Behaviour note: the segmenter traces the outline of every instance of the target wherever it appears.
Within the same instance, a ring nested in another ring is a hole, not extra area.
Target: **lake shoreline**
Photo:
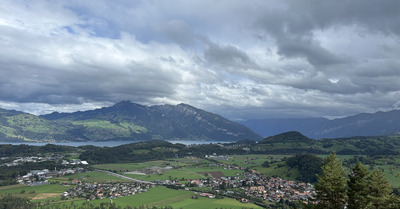
[[[20,145],[25,144],[23,145],[38,146],[43,146],[48,144],[59,145],[76,147],[83,146],[90,146],[90,145],[98,147],[113,147],[122,145],[127,144],[142,142],[147,142],[145,141],[89,141],[85,142],[0,142],[0,145],[3,144]],[[163,140],[174,144],[194,145],[192,144],[208,144],[213,143],[211,144],[222,143],[232,143],[232,141],[211,141],[191,140]]]

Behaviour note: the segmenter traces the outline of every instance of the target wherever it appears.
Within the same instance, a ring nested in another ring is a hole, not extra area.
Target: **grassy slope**
[[[65,123],[60,123],[46,120],[42,118],[29,114],[20,114],[16,115],[8,116],[3,117],[7,120],[7,124],[0,125],[0,132],[4,133],[8,137],[18,138],[26,140],[34,140],[41,139],[45,138],[52,139],[52,135],[57,134],[66,134],[67,130],[73,127],[71,124]]]
[[[65,186],[53,184],[47,184],[45,185],[32,186],[22,185],[14,185],[2,187],[0,187],[0,195],[7,194],[11,194],[16,196],[23,197],[31,199],[34,199],[39,196],[43,196],[47,194],[51,194],[52,197],[57,196],[58,196],[72,186]],[[25,191],[24,193],[20,192],[24,190]]]
[[[72,123],[76,125],[82,125],[87,129],[87,133],[88,137],[93,138],[106,138],[123,137],[127,137],[131,136],[131,133],[146,133],[148,130],[144,127],[138,126],[134,124],[126,122],[112,123],[110,121],[98,119],[88,119],[90,120],[85,120],[73,121]]]
[[[245,208],[262,208],[252,204],[244,204],[234,199],[227,198],[221,199],[210,199],[201,197],[196,200],[190,199],[195,193],[190,191],[169,189],[164,187],[156,187],[148,190],[150,191],[131,196],[114,199],[113,202],[118,206],[124,207],[128,206],[135,207],[143,205],[154,206],[165,206],[169,205],[175,208],[194,209],[224,208],[240,209]],[[89,202],[93,204],[99,205],[104,202],[111,202],[107,198],[102,200],[96,200]],[[73,202],[78,205],[84,203],[86,200],[78,200]],[[68,205],[71,203],[66,203],[64,204]]]
[[[135,195],[131,197],[117,199],[114,201],[122,206],[128,205],[135,206],[143,205],[156,206],[170,205],[175,208],[205,209],[212,208],[251,208],[261,208],[253,204],[243,204],[233,199],[225,198],[220,200],[216,199],[200,198],[196,200],[190,198],[195,194],[189,191],[168,189],[163,187],[157,187],[152,189],[148,192]]]

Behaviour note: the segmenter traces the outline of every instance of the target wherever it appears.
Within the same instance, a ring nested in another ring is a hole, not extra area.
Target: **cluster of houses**
[[[191,187],[199,188],[204,187],[211,187],[211,191],[231,196],[236,196],[242,198],[240,202],[248,202],[248,198],[260,198],[267,201],[276,202],[281,200],[296,201],[300,200],[307,201],[315,192],[313,185],[309,183],[301,183],[284,179],[277,177],[267,177],[254,170],[249,170],[240,174],[226,178],[225,176],[216,178],[213,177],[205,179],[196,179],[186,180],[186,183],[171,180],[161,181],[155,181],[156,184],[178,187],[179,188],[185,188],[189,191]],[[225,169],[242,169],[243,171],[246,169],[235,166],[227,165]],[[214,195],[209,193],[202,193],[205,195],[199,195],[205,197],[214,198]],[[241,190],[243,192],[237,192],[237,189]],[[213,166],[220,166],[222,165],[216,164]],[[242,197],[244,193],[245,198]]]
[[[83,183],[75,179],[72,182],[72,184],[77,184],[77,186],[69,189],[65,192],[60,195],[64,198],[72,198],[76,197],[85,198],[88,200],[101,199],[108,198],[112,199],[120,197],[128,196],[133,195],[139,193],[146,192],[148,188],[155,186],[150,184],[136,183],[95,183],[97,182],[91,183]]]
[[[205,155],[205,158],[209,159],[220,160],[225,160],[225,161],[230,159],[231,158],[233,157],[222,155],[218,155],[215,153],[211,154],[213,155]]]
[[[253,186],[245,188],[245,193],[247,196],[256,197],[262,198],[263,200],[274,201],[279,201],[283,199],[291,201],[303,200],[306,201],[313,196],[315,191],[313,186],[309,183],[296,183],[295,181],[291,181],[279,178],[280,177],[272,178],[260,177],[257,181],[257,186]]]
[[[51,170],[47,169],[39,170],[32,170],[25,175],[23,176],[19,176],[18,175],[17,180],[20,184],[24,184],[33,185],[47,183],[47,179],[62,176],[69,175],[77,173],[81,173],[85,172],[85,168],[67,168],[69,169]]]
[[[83,161],[79,159],[73,159],[69,161],[65,160],[64,161],[63,159],[61,164],[66,165],[88,165],[88,162],[87,161]]]
[[[34,163],[46,161],[55,161],[62,160],[62,164],[65,165],[88,165],[88,161],[83,161],[79,159],[65,160],[63,155],[61,154],[54,154],[51,156],[43,156],[45,157],[40,156],[36,156],[16,157],[1,157],[0,160],[9,161],[0,165],[1,166],[9,166],[7,167],[21,165],[24,163]]]

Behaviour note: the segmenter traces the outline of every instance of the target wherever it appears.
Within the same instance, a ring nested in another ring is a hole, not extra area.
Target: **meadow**
[[[242,203],[234,199],[229,198],[219,199],[211,199],[203,197],[199,197],[198,199],[191,199],[195,192],[190,191],[169,189],[164,187],[156,187],[152,188],[147,192],[136,194],[132,196],[124,197],[113,199],[113,203],[114,203],[118,206],[124,207],[129,206],[133,207],[145,205],[152,207],[153,206],[159,207],[162,206],[171,206],[174,208],[203,209],[216,208],[230,208],[235,209],[250,208],[256,208],[262,208],[251,203]],[[110,199],[104,199],[100,200],[96,200],[90,201],[90,203],[98,205],[105,202],[110,202]],[[78,205],[83,204],[87,200],[76,200],[76,201],[65,203],[69,205],[73,204]]]
[[[55,184],[46,184],[34,186],[21,185],[19,184],[17,185],[13,185],[0,187],[0,195],[11,194],[15,196],[22,197],[34,200],[46,200],[55,198],[59,198],[60,194],[68,189],[72,187],[73,186],[66,186]]]
[[[222,167],[182,167],[179,169],[173,169],[166,171],[161,175],[157,174],[146,175],[128,174],[123,174],[130,177],[147,181],[162,180],[179,180],[196,179],[207,178],[209,175],[210,177],[215,173],[214,175],[220,172],[221,173],[225,176],[233,176],[238,173],[240,174],[244,172],[240,170],[227,170]]]
[[[81,181],[93,183],[93,182],[104,183],[121,182],[125,182],[130,181],[125,179],[119,178],[115,176],[109,175],[105,173],[93,171],[89,172],[88,172],[70,175],[49,179],[50,182],[56,182],[61,183],[65,182],[65,181],[70,183],[72,179],[76,179]]]
[[[212,160],[193,158],[175,158],[170,159],[140,163],[103,164],[92,166],[98,169],[117,171],[122,174],[129,171],[136,171],[154,166],[164,167],[169,166],[174,168],[163,172],[162,175],[156,174],[147,175],[123,174],[133,178],[149,181],[160,180],[178,180],[183,182],[189,179],[195,179],[206,178],[214,175],[233,176],[244,172],[241,170],[229,170],[223,167],[209,167],[216,162]],[[191,191],[170,189],[164,187],[158,186],[150,189],[146,192],[130,196],[113,199],[113,203],[120,207],[146,205],[151,206],[171,206],[176,208],[259,208],[258,206],[248,203],[244,204],[235,199],[231,199],[226,197],[222,199],[212,199],[201,197],[198,199],[191,199],[195,193]],[[64,182],[69,182],[73,179],[77,179],[85,182],[97,182],[101,183],[112,182],[121,182],[128,181],[105,173],[94,171],[49,179],[52,184],[34,186],[20,185],[15,185],[0,187],[0,195],[11,194],[20,197],[24,197],[30,199],[35,202],[40,202],[48,204],[80,205],[86,202],[86,200],[77,198],[62,200],[60,194],[72,186],[64,186],[60,184]],[[285,179],[295,180],[299,173],[298,169],[290,169],[283,159],[289,155],[232,155],[226,160],[218,160],[219,162],[256,170],[268,176],[278,176]],[[367,158],[371,164],[365,164],[371,170],[376,169],[380,169],[384,171],[388,179],[394,187],[400,187],[400,177],[396,177],[400,172],[400,159],[396,157],[386,158]],[[353,155],[337,155],[340,160],[345,161],[354,159]],[[89,202],[92,204],[100,205],[102,203],[111,201],[108,199],[97,199]],[[269,161],[269,167],[262,167],[264,161]],[[203,188],[202,186],[201,190],[207,191],[211,188]],[[325,158],[327,155],[319,155],[319,157]],[[368,156],[357,156],[366,158]]]

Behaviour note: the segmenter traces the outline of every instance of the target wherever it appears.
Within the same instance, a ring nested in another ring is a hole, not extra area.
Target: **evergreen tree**
[[[348,197],[348,209],[353,209],[368,208],[366,207],[370,204],[369,193],[370,193],[369,186],[369,172],[365,166],[359,161],[357,159],[357,164],[356,166],[351,168],[351,172],[349,175],[349,179],[347,183],[348,187],[347,195]]]
[[[394,207],[393,204],[395,204],[393,200],[396,199],[390,193],[393,191],[390,184],[386,178],[384,173],[380,170],[374,170],[369,177],[370,196],[371,202],[371,206],[368,208],[379,209],[384,209]]]
[[[338,161],[334,152],[332,152],[327,158],[324,165],[322,167],[322,174],[317,176],[318,182],[315,187],[316,191],[316,195],[315,198],[317,202],[317,207],[320,208],[339,209],[343,208],[345,204],[346,192],[346,181],[345,174],[341,162]]]

